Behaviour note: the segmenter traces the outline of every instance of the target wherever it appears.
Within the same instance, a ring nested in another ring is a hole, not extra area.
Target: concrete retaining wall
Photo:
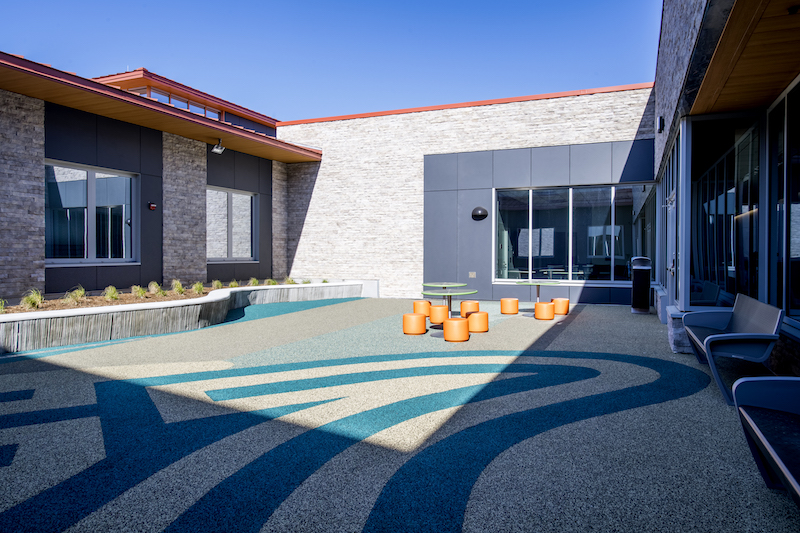
[[[248,287],[215,290],[205,297],[189,300],[39,312],[4,315],[0,316],[0,353],[11,352],[21,352],[45,348],[119,339],[145,335],[154,335],[193,330],[221,323],[230,310],[257,304],[372,296],[369,282],[351,281],[350,282]]]

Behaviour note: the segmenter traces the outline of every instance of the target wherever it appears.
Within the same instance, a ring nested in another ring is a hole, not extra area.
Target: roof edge
[[[415,113],[421,112],[484,106],[520,102],[533,101],[578,96],[633,90],[648,89],[654,88],[654,82],[643,83],[570,91],[496,99],[430,106],[366,113],[289,121],[281,121],[277,122],[277,127],[338,121]]]

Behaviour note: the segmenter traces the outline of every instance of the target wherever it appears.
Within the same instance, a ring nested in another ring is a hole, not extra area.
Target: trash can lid
[[[631,268],[636,269],[651,269],[651,259],[646,257],[632,257],[631,260]]]

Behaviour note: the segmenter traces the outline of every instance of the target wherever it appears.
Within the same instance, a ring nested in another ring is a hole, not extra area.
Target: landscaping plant
[[[131,287],[131,294],[139,298],[145,298],[147,293],[147,290],[139,285],[135,285]]]
[[[6,308],[7,301],[0,299],[0,314],[2,314],[6,312],[5,306]]]
[[[185,293],[185,289],[182,284],[180,280],[176,279],[173,279],[171,283],[171,287],[174,292],[179,295],[183,295]]]
[[[41,307],[44,303],[44,296],[41,291],[35,288],[32,288],[25,294],[21,300],[21,305],[28,309],[37,309]]]
[[[292,285],[297,283],[290,277],[286,277],[283,283],[288,285]]]
[[[256,286],[260,285],[259,280],[256,278],[255,277],[251,277],[248,282],[248,285],[251,286]]]
[[[234,279],[228,285],[229,288],[234,288],[239,287],[239,283],[238,281]]]
[[[193,292],[199,295],[201,295],[205,293],[205,288],[203,283],[199,281],[195,283],[194,283],[192,287]]]
[[[116,287],[111,284],[104,289],[103,296],[106,300],[110,301],[114,301],[119,299],[119,293]]]
[[[64,297],[64,300],[68,301],[74,305],[79,305],[85,297],[85,289],[79,284],[78,287],[71,291],[68,291]]]
[[[275,279],[269,278],[270,279],[265,280],[265,284],[268,285],[278,285],[278,283]]]
[[[219,280],[213,280],[211,284],[211,288],[212,290],[216,289],[220,289],[223,288],[223,285],[221,281]]]

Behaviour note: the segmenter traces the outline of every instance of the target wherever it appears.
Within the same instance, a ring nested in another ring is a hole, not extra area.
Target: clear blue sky
[[[556,92],[654,81],[662,0],[478,1],[431,0],[311,1],[164,1],[160,2],[59,1],[6,2],[2,9],[4,22],[0,38],[0,49],[89,78],[140,67],[281,120],[292,120]]]

